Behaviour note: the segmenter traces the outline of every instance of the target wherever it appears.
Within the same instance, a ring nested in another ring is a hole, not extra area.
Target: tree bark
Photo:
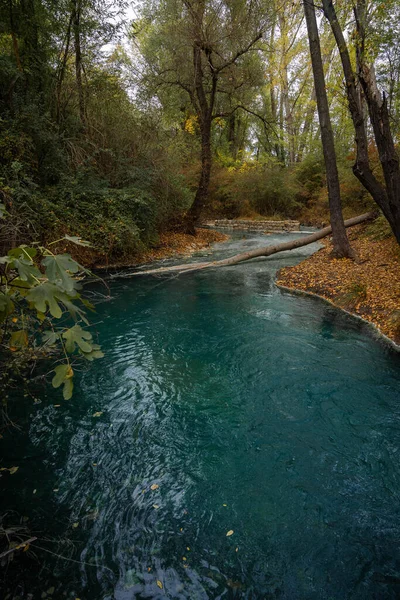
[[[348,104],[355,131],[356,151],[356,161],[353,167],[353,171],[355,175],[370,194],[388,221],[397,240],[400,245],[400,178],[399,165],[391,134],[389,119],[386,103],[380,96],[371,73],[364,63],[362,47],[364,43],[364,32],[363,23],[365,16],[363,10],[363,2],[356,13],[356,19],[359,36],[358,43],[362,45],[357,48],[357,61],[361,69],[359,76],[364,92],[367,103],[377,145],[380,159],[385,176],[386,188],[377,180],[370,167],[368,152],[368,141],[362,104],[346,41],[343,34],[332,0],[323,0],[323,7],[324,13],[330,24],[340,54],[346,85]]]
[[[394,233],[399,244],[400,244],[400,171],[399,160],[392,136],[390,125],[390,120],[387,105],[386,97],[381,95],[376,83],[373,67],[369,68],[364,64],[361,68],[360,78],[367,102],[370,118],[385,180],[390,220],[388,219]]]
[[[76,80],[78,95],[79,112],[82,125],[85,127],[86,123],[85,102],[82,79],[82,63],[81,40],[81,28],[80,24],[81,14],[81,0],[75,0],[73,7],[73,26],[75,50],[75,66]]]
[[[290,106],[289,95],[288,70],[288,50],[286,42],[287,34],[286,20],[283,7],[279,13],[279,22],[282,50],[280,67],[281,83],[281,97],[284,110],[286,125],[289,165],[293,165],[295,161],[294,140],[293,114]]]
[[[192,205],[187,213],[185,221],[185,229],[190,235],[195,235],[195,225],[198,221],[203,210],[207,202],[212,163],[211,142],[211,114],[209,118],[206,114],[205,118],[201,125],[201,170],[200,177],[194,201]]]
[[[61,98],[62,86],[66,69],[68,58],[70,42],[71,35],[71,31],[74,12],[71,12],[67,27],[65,47],[59,73],[57,80],[56,93],[56,121],[59,125],[60,118],[61,102]]]
[[[199,29],[198,38],[194,41],[193,50],[194,85],[197,102],[197,111],[199,120],[201,135],[201,173],[194,201],[186,215],[185,222],[185,230],[190,234],[195,235],[195,226],[207,201],[211,171],[212,158],[211,149],[211,131],[212,117],[218,80],[218,74],[212,67],[211,57],[201,40],[201,32]],[[204,86],[204,76],[202,64],[202,53],[205,52],[211,69],[212,81],[212,90],[208,102]],[[201,5],[200,15],[198,17],[198,24],[202,24],[203,18],[204,6]]]
[[[308,0],[303,0],[304,10],[307,26],[314,81],[324,157],[325,162],[331,220],[333,235],[333,254],[337,257],[355,257],[348,240],[344,224],[341,203],[340,188],[333,134],[329,111],[319,37],[314,5]]]
[[[300,141],[298,151],[297,150],[296,162],[301,162],[303,158],[303,155],[307,145],[308,139],[312,126],[315,112],[316,108],[316,97],[315,86],[313,86],[312,92],[311,96],[304,119],[302,130],[300,136]],[[333,47],[323,54],[322,58],[323,68],[330,62],[333,52]]]
[[[270,106],[271,112],[271,119],[274,124],[278,125],[278,115],[277,100],[275,86],[275,80],[274,82],[276,68],[275,59],[275,52],[272,52],[270,56],[269,65]],[[275,39],[276,17],[276,11],[274,7],[273,12],[273,20],[271,25],[270,42],[270,47],[274,48]],[[275,152],[276,157],[280,160],[282,155],[280,141],[280,135],[275,141],[273,145]]]
[[[310,235],[272,246],[267,246],[243,253],[238,254],[228,258],[217,261],[176,265],[169,267],[163,267],[156,269],[141,271],[132,274],[129,276],[151,275],[155,275],[167,273],[183,273],[206,269],[207,268],[216,268],[226,266],[232,266],[251,259],[261,257],[267,257],[280,252],[296,249],[310,244],[326,237],[332,233],[332,227],[328,226]],[[354,226],[373,219],[377,216],[376,212],[369,212],[344,221],[344,225],[346,228]]]

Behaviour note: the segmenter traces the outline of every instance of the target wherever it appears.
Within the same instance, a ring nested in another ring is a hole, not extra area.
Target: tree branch
[[[219,73],[225,69],[229,66],[235,63],[238,58],[245,54],[262,38],[263,34],[263,30],[262,30],[260,31],[259,31],[255,38],[248,44],[248,46],[240,50],[232,57],[222,65],[216,69],[216,72]]]

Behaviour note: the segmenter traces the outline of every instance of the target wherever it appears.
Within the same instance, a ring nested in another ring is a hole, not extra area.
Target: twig
[[[12,553],[17,550],[24,548],[34,541],[37,540],[37,537],[32,537],[27,540],[8,550],[0,554],[0,559]]]

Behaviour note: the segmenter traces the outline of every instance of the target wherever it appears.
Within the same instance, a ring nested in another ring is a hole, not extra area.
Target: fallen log
[[[331,225],[324,228],[312,234],[290,241],[270,246],[266,246],[250,251],[238,254],[228,258],[215,261],[202,262],[177,265],[135,272],[131,274],[132,276],[149,275],[154,275],[168,273],[175,273],[180,274],[210,268],[216,268],[226,266],[231,266],[254,258],[263,257],[267,257],[280,252],[296,249],[310,244],[328,236],[332,231]],[[345,227],[348,228],[373,219],[377,216],[377,212],[369,212],[344,221]]]

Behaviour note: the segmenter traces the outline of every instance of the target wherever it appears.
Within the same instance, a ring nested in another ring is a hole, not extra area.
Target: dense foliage
[[[95,262],[131,256],[157,241],[157,232],[179,222],[193,202],[201,170],[200,149],[204,147],[204,111],[199,100],[203,93],[210,115],[211,181],[206,211],[233,216],[249,214],[278,215],[320,222],[329,217],[311,68],[301,5],[259,1],[250,7],[239,1],[219,3],[144,2],[133,20],[125,2],[103,0],[13,0],[0,7],[0,196],[11,217],[0,225],[0,244],[4,250],[37,239],[43,244],[66,233],[84,235],[96,248],[83,261]],[[321,20],[321,43],[338,156],[344,205],[353,213],[368,204],[368,197],[350,171],[354,155],[354,133],[346,104],[340,61],[328,24]],[[395,140],[398,133],[398,86],[400,66],[396,40],[398,3],[394,0],[369,3],[365,53],[376,64],[379,84],[387,93]],[[355,59],[357,41],[350,6],[336,5]],[[200,72],[193,69],[193,50],[199,45]],[[375,146],[370,135],[370,154],[379,178]],[[203,24],[201,31],[196,29],[199,18]]]
[[[1,384],[7,388],[25,381],[29,368],[32,372],[38,363],[45,363],[53,373],[52,384],[55,389],[63,385],[63,396],[65,400],[71,399],[73,388],[73,362],[80,358],[90,361],[103,356],[99,345],[93,342],[92,335],[85,327],[89,325],[85,312],[85,308],[93,310],[93,305],[80,295],[82,277],[87,271],[67,254],[54,254],[51,249],[36,244],[31,247],[24,245],[9,250],[6,256],[0,257],[0,350]],[[71,237],[67,235],[64,239],[75,244],[86,246],[86,242],[77,237]]]
[[[118,29],[111,22],[116,7],[99,2],[70,2],[58,3],[30,0],[26,2],[12,2],[0,8],[0,195],[9,213],[8,221],[0,226],[0,245],[7,251],[11,239],[13,245],[40,239],[43,243],[67,232],[85,236],[92,242],[100,255],[115,257],[133,253],[156,238],[159,229],[166,226],[190,205],[191,195],[175,160],[173,135],[163,127],[159,110],[140,112],[130,98],[123,74],[127,63],[124,51],[118,46],[108,53],[100,50],[112,35],[117,40]],[[80,13],[79,24],[73,27],[77,9]]]

